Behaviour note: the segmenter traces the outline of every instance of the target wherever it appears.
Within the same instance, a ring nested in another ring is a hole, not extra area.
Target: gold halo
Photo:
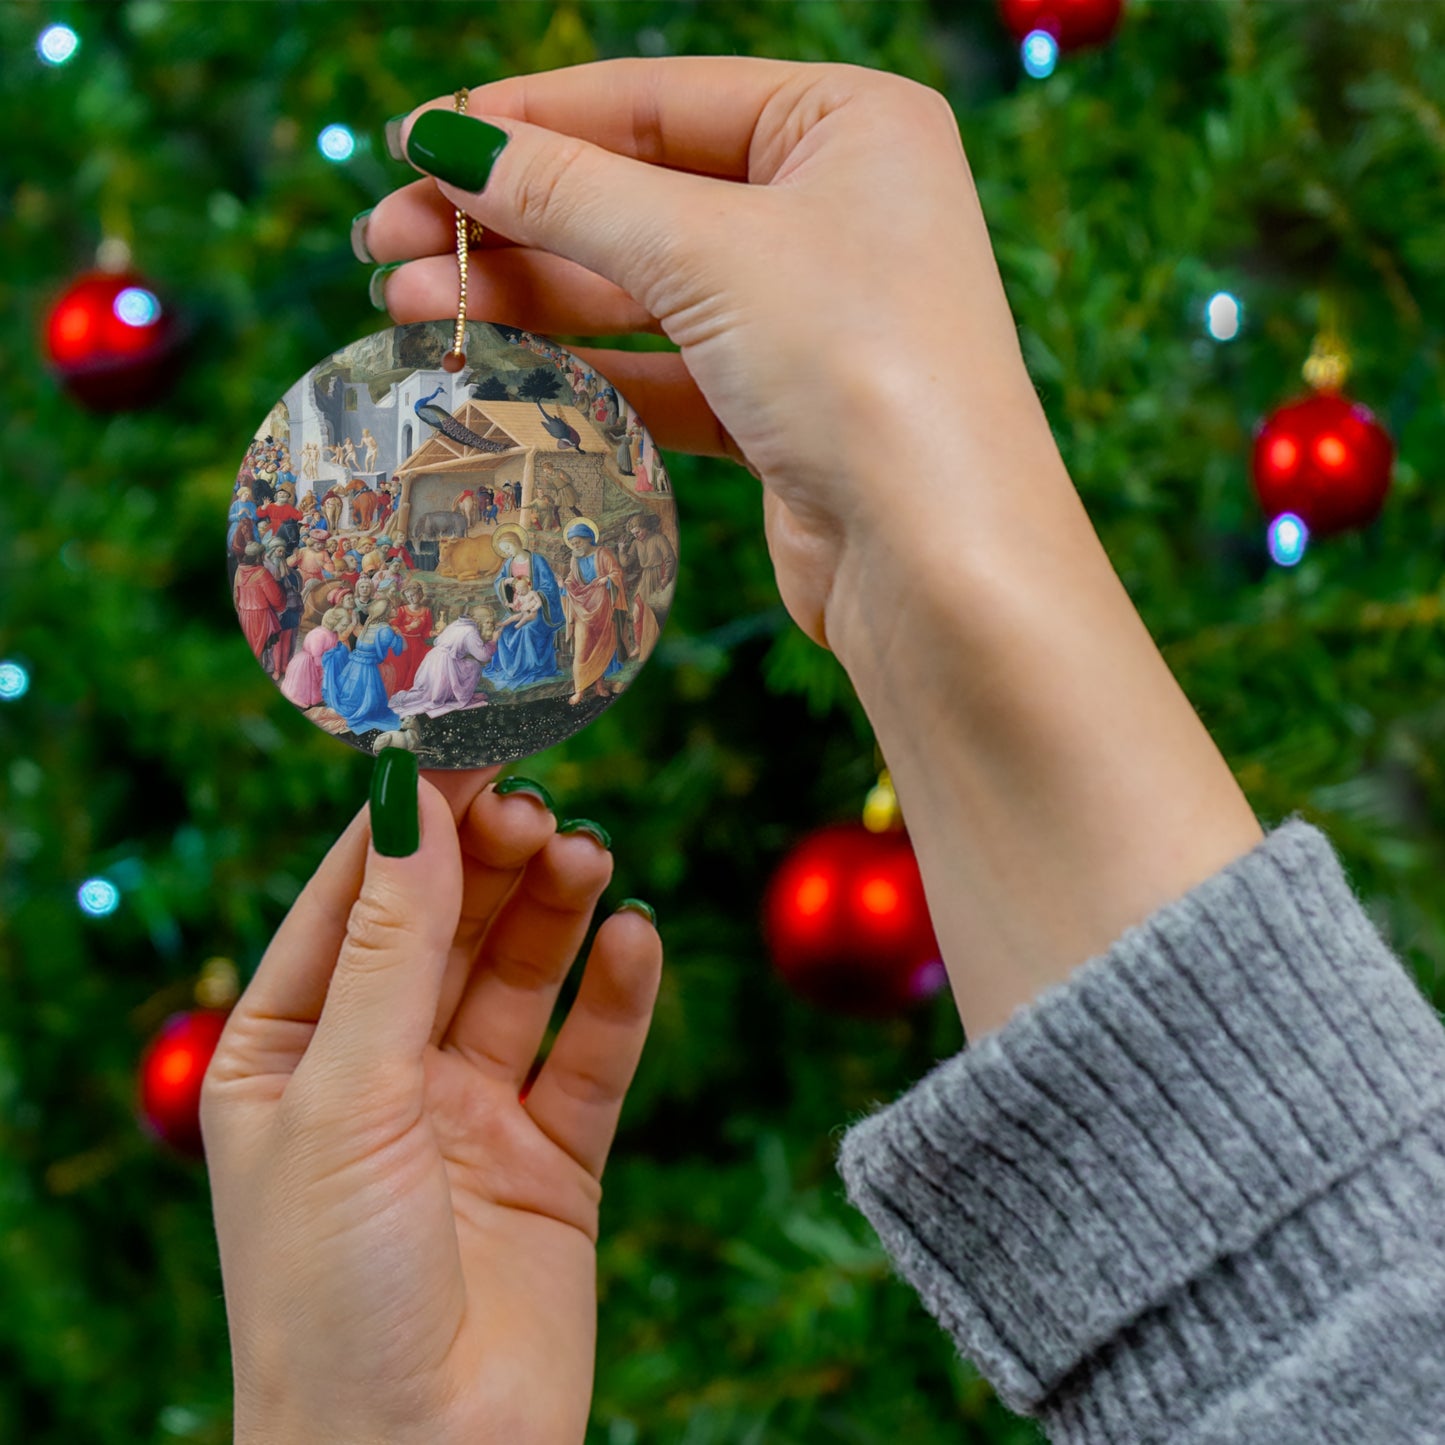
[[[582,524],[591,529],[593,545],[600,545],[600,530],[596,523],[589,518],[582,516],[577,516],[564,523],[563,530],[564,541],[568,539],[568,535],[573,527]]]
[[[499,525],[489,536],[495,552],[497,539],[505,535],[515,537],[519,551],[526,552],[530,551],[527,538],[521,527],[514,523]]]

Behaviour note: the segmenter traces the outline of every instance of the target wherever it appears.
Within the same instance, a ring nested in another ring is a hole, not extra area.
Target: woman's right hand
[[[364,246],[377,261],[413,260],[385,277],[385,304],[399,323],[455,314],[454,204],[488,228],[488,245],[472,250],[470,313],[537,331],[595,335],[648,331],[667,334],[681,353],[583,352],[634,403],[661,447],[735,456],[763,481],[768,541],[785,605],[809,635],[838,651],[879,562],[916,567],[920,547],[955,548],[972,534],[983,553],[989,524],[1019,525],[1018,499],[997,483],[1001,468],[1032,487],[1049,474],[1069,485],[1024,362],[952,111],[939,93],[894,75],[848,66],[712,57],[611,61],[501,81],[472,90],[467,117],[439,98],[389,128],[389,144],[434,175],[383,198],[364,223]]]

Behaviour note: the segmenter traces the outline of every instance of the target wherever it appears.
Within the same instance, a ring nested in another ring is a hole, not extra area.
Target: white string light
[[[75,31],[66,25],[56,24],[48,27],[41,33],[36,44],[37,53],[43,62],[54,67],[63,65],[73,58],[79,47],[79,39]]]
[[[356,141],[353,133],[348,127],[338,124],[327,125],[320,133],[317,142],[319,150],[330,162],[339,163],[349,160],[356,150]]]

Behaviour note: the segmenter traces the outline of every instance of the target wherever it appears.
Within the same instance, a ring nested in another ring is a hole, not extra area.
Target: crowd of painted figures
[[[227,544],[235,606],[251,650],[288,699],[333,732],[405,734],[410,719],[482,707],[499,694],[570,681],[569,701],[578,706],[589,693],[606,698],[627,659],[646,658],[657,641],[676,570],[676,555],[655,514],[643,510],[627,517],[615,542],[604,540],[594,522],[581,516],[576,489],[560,468],[542,468],[529,507],[519,510],[518,484],[466,488],[452,502],[467,524],[491,523],[491,546],[500,562],[485,597],[448,608],[437,603],[438,579],[419,568],[417,551],[396,524],[400,485],[394,479],[372,488],[358,476],[333,484],[315,478],[319,449],[303,447],[298,478],[287,446],[269,437],[254,441],[239,472],[229,518]],[[540,532],[561,532],[567,554],[560,578],[540,546]]]

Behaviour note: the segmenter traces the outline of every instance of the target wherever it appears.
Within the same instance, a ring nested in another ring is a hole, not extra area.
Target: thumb
[[[358,1091],[410,1077],[410,1070],[418,1070],[434,1026],[448,954],[456,934],[462,901],[462,862],[456,827],[447,797],[429,783],[419,780],[417,757],[404,749],[386,748],[378,757],[371,792],[369,840],[362,889],[352,908],[315,1032],[296,1074],[316,1072],[331,1090],[339,1084]]]
[[[709,238],[699,218],[714,217],[725,203],[731,216],[747,199],[747,187],[648,164],[511,117],[484,118],[435,107],[422,110],[403,128],[401,145],[406,160],[438,181],[441,191],[454,206],[520,245],[536,247],[575,262],[620,286],[655,316],[674,314],[691,300],[685,268],[694,265]]]

